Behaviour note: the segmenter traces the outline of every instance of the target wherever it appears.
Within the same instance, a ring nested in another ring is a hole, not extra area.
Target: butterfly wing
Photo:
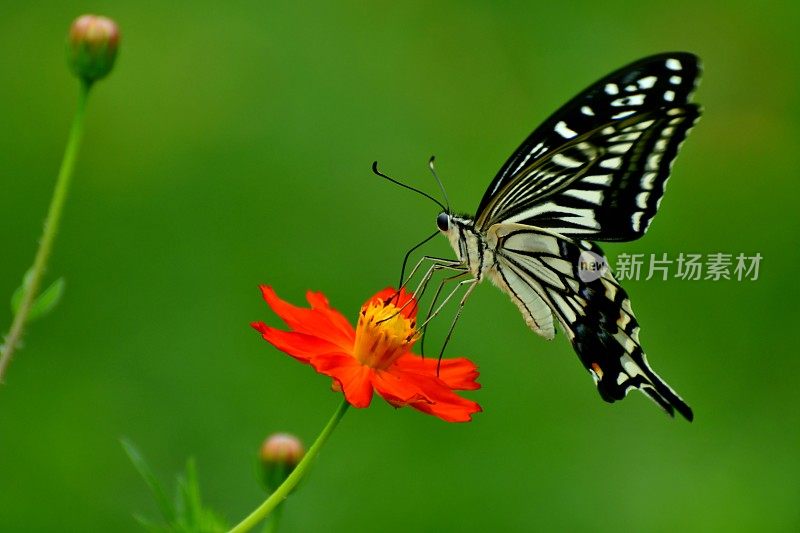
[[[632,240],[643,235],[656,213],[668,179],[671,165],[680,144],[699,115],[698,107],[690,105],[666,108],[641,113],[605,125],[562,144],[522,169],[498,194],[493,197],[478,216],[477,223],[480,228],[487,228],[496,223],[522,223],[547,228],[571,237],[595,240]]]
[[[570,240],[550,231],[520,224],[496,224],[489,229],[487,236],[496,249],[496,262],[493,273],[496,284],[510,295],[520,308],[527,322],[539,324],[543,315],[539,301],[545,304],[563,327],[583,365],[592,375],[602,398],[610,403],[622,399],[631,389],[639,389],[672,416],[675,409],[690,421],[693,417],[691,409],[650,367],[639,340],[639,326],[626,293],[607,269],[592,270],[585,265],[589,261],[604,262],[603,252],[596,245]]]
[[[512,221],[556,229],[565,235],[596,240],[622,241],[635,239],[644,234],[658,207],[674,159],[680,145],[699,116],[700,110],[696,105],[688,103],[699,76],[699,61],[689,53],[672,53],[649,57],[622,68],[597,82],[574,98],[549,118],[528,137],[503,166],[488,188],[479,206],[476,217],[477,226],[484,231],[495,223]]]

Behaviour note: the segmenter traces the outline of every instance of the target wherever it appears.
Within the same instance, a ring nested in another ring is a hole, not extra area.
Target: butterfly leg
[[[426,272],[413,294],[415,300],[419,301],[419,300],[424,294],[428,286],[434,275],[439,271],[446,270],[458,272],[457,276],[468,272],[467,268],[462,262],[448,260],[447,261],[434,263]]]
[[[408,300],[404,305],[400,307],[396,313],[379,321],[378,324],[392,318],[398,314],[408,305],[412,302],[418,302],[428,285],[433,275],[440,270],[456,270],[462,273],[466,268],[461,262],[449,259],[440,258],[429,256],[424,256],[418,262],[412,270],[403,286],[399,288],[389,301],[399,295],[401,289],[405,287],[424,262],[428,261],[432,264],[425,273],[411,296],[414,298]]]
[[[404,283],[403,282],[399,288],[406,287],[416,273],[424,263],[429,262],[433,264],[428,270],[423,278],[424,279],[432,275],[431,271],[435,265],[441,265],[444,267],[455,267],[461,264],[459,261],[445,258],[441,258],[433,256],[426,256],[421,257],[414,267],[413,267]]]
[[[409,273],[408,277],[403,281],[401,275],[401,281],[396,292],[390,300],[395,298],[399,295],[400,291],[408,285],[415,275],[425,262],[430,262],[434,264],[451,265],[457,264],[457,261],[449,259],[426,255],[426,256],[421,257]],[[432,266],[423,278],[424,279],[428,277],[432,268]]]
[[[467,272],[460,272],[452,276],[449,276],[441,280],[430,304],[425,321],[425,326],[421,328],[422,333],[420,341],[420,352],[424,357],[425,351],[424,347],[427,329],[427,323],[431,317],[440,295],[445,285],[446,284],[459,279],[467,274]]]
[[[460,283],[459,285],[467,283],[471,283],[468,287],[461,299],[456,313],[452,321],[449,329],[439,353],[437,365],[437,375],[438,375],[441,362],[444,352],[447,346],[467,300],[478,283],[478,279],[471,279]]]
[[[474,288],[478,280],[475,278],[471,278],[459,282],[453,290],[447,295],[439,306],[435,310],[419,327],[419,330],[423,328],[433,319],[439,314],[444,307],[463,286],[469,285],[469,287],[462,298],[459,304],[459,315],[460,313],[460,309],[465,303],[467,298]]]

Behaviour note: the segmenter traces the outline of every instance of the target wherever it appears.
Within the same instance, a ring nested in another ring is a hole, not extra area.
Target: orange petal
[[[373,395],[372,372],[371,368],[360,364],[355,358],[347,354],[340,353],[319,354],[310,360],[311,365],[320,373],[332,377],[339,385],[349,403],[355,407],[362,408],[369,406]]]
[[[476,402],[462,398],[450,390],[443,381],[431,376],[402,371],[392,366],[389,370],[377,373],[373,382],[378,393],[395,406],[407,405],[426,413],[431,414],[449,422],[463,422],[470,421],[472,414],[482,410]]]
[[[475,390],[480,388],[480,384],[476,382],[479,375],[476,365],[466,358],[458,358],[442,359],[440,366],[438,358],[424,358],[410,353],[400,357],[393,365],[406,372],[412,372],[437,377],[453,390]]]
[[[482,411],[481,407],[475,402],[459,396],[447,387],[441,386],[442,381],[436,378],[422,379],[417,381],[424,394],[432,401],[428,402],[416,402],[409,405],[413,408],[438,417],[449,422],[467,422],[471,420],[471,415]]]
[[[308,291],[306,297],[313,310],[323,314],[333,327],[337,329],[346,341],[343,346],[348,347],[352,347],[354,336],[354,329],[345,317],[339,312],[331,307],[323,293]]]
[[[413,379],[408,379],[402,374],[389,371],[376,371],[373,379],[373,383],[377,392],[388,402],[396,407],[401,407],[416,402],[432,402],[421,390],[417,383]]]
[[[250,325],[262,334],[262,337],[278,349],[303,362],[308,363],[310,358],[316,355],[326,353],[337,352],[341,349],[338,345],[328,340],[304,333],[283,331],[271,327],[262,322],[255,322]]]
[[[482,412],[480,405],[470,400],[465,399],[453,394],[455,398],[453,401],[436,401],[435,403],[417,402],[410,404],[411,407],[425,413],[430,414],[448,422],[468,422],[472,420],[472,415],[478,412]]]
[[[294,331],[307,334],[326,339],[336,344],[342,349],[348,351],[352,348],[355,331],[345,320],[346,328],[340,321],[332,322],[330,312],[334,311],[328,307],[327,300],[315,298],[315,302],[325,307],[327,311],[319,309],[309,309],[295,306],[279,298],[271,287],[263,285],[259,287],[265,300],[274,312]]]

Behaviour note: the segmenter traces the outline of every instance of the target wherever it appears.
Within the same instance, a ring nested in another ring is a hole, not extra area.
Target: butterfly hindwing
[[[693,417],[691,409],[650,367],[639,341],[639,326],[626,293],[607,269],[594,272],[585,270],[587,258],[605,259],[600,248],[590,243],[573,241],[546,230],[518,224],[498,224],[489,229],[488,236],[496,247],[496,274],[506,280],[507,288],[500,284],[518,305],[529,325],[534,319],[519,302],[519,294],[532,293],[548,307],[564,329],[583,365],[592,374],[600,394],[606,401],[611,402],[621,399],[632,389],[639,389],[670,414],[676,409],[690,421]]]

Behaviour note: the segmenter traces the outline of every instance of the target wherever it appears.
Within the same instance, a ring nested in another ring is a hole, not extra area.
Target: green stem
[[[339,407],[296,468],[292,472],[280,486],[257,508],[237,525],[231,529],[229,533],[242,533],[250,530],[273,511],[276,507],[284,501],[308,471],[313,461],[336,427],[348,409],[349,403],[344,399]]]
[[[283,511],[284,505],[282,501],[275,508],[272,513],[269,520],[267,532],[270,533],[277,533],[279,527],[280,521]]]
[[[76,112],[74,116],[53,195],[49,207],[38,249],[31,270],[30,281],[24,285],[22,299],[4,343],[0,348],[0,383],[2,383],[8,365],[20,342],[31,307],[37,295],[58,230],[60,220],[82,139],[85,111],[91,84],[86,82],[81,82]]]

